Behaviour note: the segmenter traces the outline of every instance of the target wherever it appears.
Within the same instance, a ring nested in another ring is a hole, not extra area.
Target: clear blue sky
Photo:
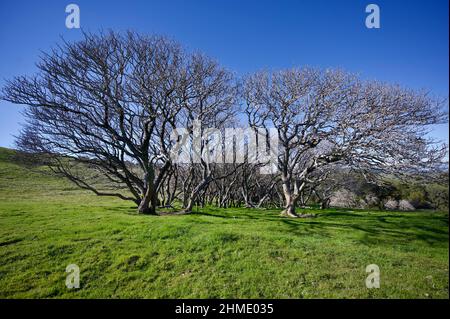
[[[4,85],[4,80],[17,75],[33,73],[40,50],[46,51],[63,37],[69,40],[80,39],[80,30],[65,28],[65,7],[70,3],[78,4],[81,12],[81,27],[90,31],[110,28],[118,31],[130,29],[144,33],[157,33],[167,35],[179,41],[190,49],[202,51],[212,56],[239,75],[264,68],[280,68],[307,65],[321,67],[339,67],[360,74],[365,78],[399,83],[412,88],[426,88],[439,95],[447,97],[449,83],[448,0],[425,0],[421,1],[403,0],[335,0],[283,1],[244,0],[124,1],[84,1],[77,0],[39,1],[1,0],[0,5],[0,86]],[[0,101],[0,146],[13,147],[13,135],[18,133],[22,119],[19,106]],[[381,10],[381,29],[367,29],[365,25],[365,6],[370,3],[378,4]],[[448,142],[448,124],[437,127],[433,134]]]

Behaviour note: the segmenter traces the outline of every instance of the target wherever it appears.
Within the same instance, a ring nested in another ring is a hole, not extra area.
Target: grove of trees
[[[448,146],[427,137],[430,125],[447,122],[446,102],[425,92],[407,89],[397,85],[365,80],[341,70],[323,70],[305,67],[276,71],[262,71],[239,78],[206,55],[186,51],[175,41],[159,36],[146,36],[131,32],[123,34],[110,32],[97,34],[85,33],[83,40],[73,43],[63,43],[41,57],[36,75],[15,77],[2,88],[0,99],[26,105],[26,124],[16,141],[21,150],[40,155],[54,172],[101,196],[114,196],[136,203],[139,213],[156,215],[158,207],[169,207],[175,202],[181,203],[184,212],[191,212],[194,205],[245,206],[250,208],[266,206],[282,207],[284,216],[299,217],[296,207],[306,205],[313,199],[324,208],[329,206],[332,194],[353,180],[349,176],[355,174],[362,177],[366,183],[382,188],[383,181],[394,176],[437,176],[447,169],[445,161]],[[258,146],[275,151],[275,169],[269,174],[260,172],[269,163],[250,161],[248,138],[241,141],[219,138],[213,147],[212,137],[207,133],[212,129],[222,132],[229,128],[248,128],[256,133]],[[181,138],[195,144],[194,130],[198,129],[203,137],[183,162],[175,161],[173,155]],[[212,154],[220,159],[227,158],[226,143],[237,152],[244,152],[244,162],[231,155],[232,161],[210,161]],[[98,187],[98,178],[107,179],[108,189]],[[266,138],[269,131],[276,132],[277,144]],[[187,133],[179,136],[180,127]],[[96,174],[86,174],[87,170]]]

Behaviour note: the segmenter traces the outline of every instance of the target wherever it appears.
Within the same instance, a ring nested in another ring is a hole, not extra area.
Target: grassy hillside
[[[296,220],[279,217],[276,210],[221,209],[205,208],[190,215],[168,216],[137,216],[131,203],[95,196],[75,188],[70,183],[51,176],[33,172],[15,163],[13,150],[0,149],[0,298],[276,298],[448,298],[448,213],[417,212],[411,213],[339,210],[318,211],[318,218]],[[367,289],[365,285],[365,267],[370,264],[378,264],[381,272],[381,289]],[[81,268],[81,288],[69,290],[65,287],[66,266],[73,263]]]

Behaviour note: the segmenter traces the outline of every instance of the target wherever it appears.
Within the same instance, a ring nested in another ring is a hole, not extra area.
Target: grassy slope
[[[108,298],[188,298],[370,298],[448,298],[448,214],[423,212],[405,213],[332,210],[321,212],[318,218],[299,220],[280,218],[277,211],[208,208],[191,215],[179,216],[138,216],[129,203],[113,199],[101,198],[76,189],[65,181],[35,173],[13,163],[10,150],[0,149],[0,298],[35,298]],[[65,267],[71,263],[77,264],[81,270],[81,289],[71,291],[65,287]],[[365,285],[365,267],[373,263],[379,265],[381,272],[381,289],[367,289]]]

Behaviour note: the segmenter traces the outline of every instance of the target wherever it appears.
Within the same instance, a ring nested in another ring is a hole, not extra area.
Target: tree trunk
[[[191,194],[189,197],[188,202],[183,211],[184,213],[188,213],[192,212],[192,210],[194,203],[197,199],[200,192],[202,191],[209,185],[210,181],[210,176],[209,176],[202,180],[202,181],[191,193]]]
[[[156,214],[157,198],[157,194],[154,185],[154,172],[151,167],[145,175],[145,180],[146,188],[141,200],[138,206],[138,212],[141,214]]]
[[[254,208],[254,206],[251,202],[249,198],[248,190],[243,187],[241,187],[241,191],[244,202],[245,208]]]
[[[156,198],[152,192],[148,190],[147,191],[142,199],[139,204],[138,208],[138,212],[141,214],[156,214]]]
[[[281,215],[287,217],[291,217],[295,218],[299,217],[296,212],[295,210],[295,206],[294,204],[290,204],[285,207],[285,208],[281,213]]]
[[[295,209],[296,207],[296,199],[294,199],[291,193],[290,184],[289,182],[285,181],[284,180],[282,187],[285,200],[285,208],[281,213],[282,216],[289,217],[299,217],[296,213]]]
[[[330,205],[330,199],[326,199],[321,201],[321,205],[320,208],[323,209],[328,209]]]
[[[184,213],[188,213],[192,212],[194,201],[191,199],[189,199],[187,204],[183,211]]]

